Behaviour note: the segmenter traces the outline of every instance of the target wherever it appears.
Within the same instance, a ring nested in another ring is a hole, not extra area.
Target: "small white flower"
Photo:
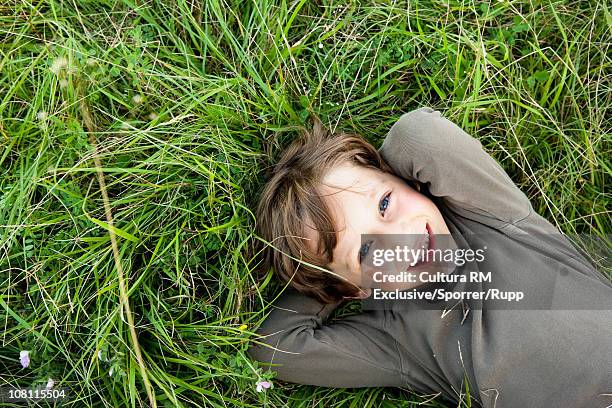
[[[55,383],[53,379],[52,378],[48,378],[48,381],[45,387],[47,389],[49,389],[53,388]]]
[[[20,362],[23,368],[27,368],[29,366],[30,362],[29,351],[27,350],[22,350],[24,351],[20,351]]]
[[[139,94],[137,94],[133,96],[132,99],[135,104],[139,104],[143,102],[143,97]]]
[[[258,392],[262,392],[266,389],[268,389],[273,388],[273,384],[271,382],[265,381],[260,381],[256,383],[256,391]]]
[[[323,44],[321,43],[320,42],[318,46],[321,50],[323,48]]]
[[[42,121],[46,119],[48,115],[47,112],[43,111],[39,111],[36,116],[38,120]]]

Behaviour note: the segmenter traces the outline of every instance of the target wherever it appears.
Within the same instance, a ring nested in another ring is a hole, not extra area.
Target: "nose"
[[[371,241],[372,243],[370,250],[391,251],[395,252],[398,247],[400,251],[413,249],[416,250],[420,249],[426,237],[426,220],[421,216],[406,217],[388,222],[378,222],[370,226],[368,234],[361,236],[362,244]],[[404,271],[405,267],[394,261],[395,266],[401,267]]]
[[[387,226],[381,234],[380,239],[384,249],[391,249],[395,250],[398,247],[418,250],[425,241],[427,234],[426,226],[427,224],[426,220],[421,217],[416,217],[400,220]]]
[[[413,218],[403,219],[391,224],[386,226],[385,230],[384,234],[405,235],[409,234],[412,235],[422,235],[426,234],[426,227],[427,221],[422,217],[415,217]]]

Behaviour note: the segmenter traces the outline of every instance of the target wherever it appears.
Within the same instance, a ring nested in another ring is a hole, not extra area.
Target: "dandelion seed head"
[[[60,57],[56,59],[55,59],[52,64],[50,68],[52,72],[53,72],[57,75],[59,75],[62,70],[68,66],[68,60],[64,57]]]

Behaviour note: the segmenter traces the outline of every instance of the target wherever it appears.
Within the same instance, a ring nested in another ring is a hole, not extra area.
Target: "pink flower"
[[[260,381],[256,383],[256,390],[257,392],[261,392],[265,390],[266,389],[273,388],[273,384],[267,381]]]
[[[27,368],[29,366],[30,362],[29,351],[27,350],[22,350],[24,351],[20,351],[20,362],[23,368]]]

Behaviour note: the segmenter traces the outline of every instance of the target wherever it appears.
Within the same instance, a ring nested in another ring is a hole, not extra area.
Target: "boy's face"
[[[380,170],[348,164],[344,164],[330,170],[324,178],[321,190],[334,218],[335,226],[339,230],[337,244],[333,253],[333,261],[327,268],[361,288],[372,287],[371,283],[362,283],[362,272],[368,276],[371,271],[364,270],[366,262],[360,263],[359,254],[367,249],[370,257],[373,246],[384,247],[384,243],[379,242],[367,247],[362,247],[361,234],[418,234],[424,238],[428,231],[433,238],[437,234],[451,234],[438,208],[431,200],[408,185],[403,179]],[[309,235],[314,238],[316,233],[311,230]],[[418,263],[414,268],[420,268]]]

